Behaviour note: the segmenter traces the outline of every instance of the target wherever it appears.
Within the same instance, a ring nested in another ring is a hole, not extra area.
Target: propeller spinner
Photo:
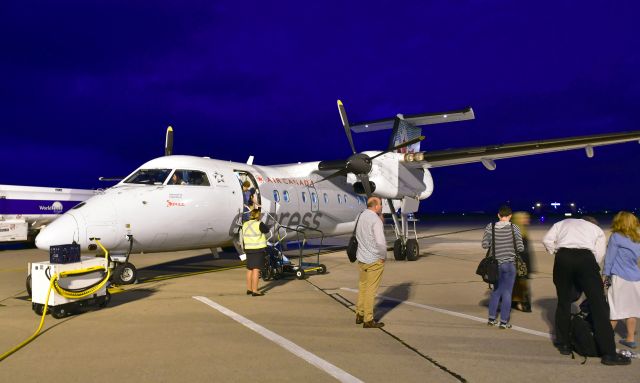
[[[337,103],[340,116],[353,154],[345,160],[339,160],[321,161],[318,166],[318,170],[337,170],[337,171],[318,181],[316,183],[339,176],[345,176],[349,173],[355,174],[362,184],[368,198],[374,192],[368,176],[372,168],[373,159],[388,153],[410,145],[414,144],[423,140],[424,136],[419,137],[405,142],[390,148],[372,157],[364,153],[357,153],[354,146],[350,128],[344,106],[342,102],[338,99]],[[394,122],[394,132],[400,123],[400,118],[396,116]]]

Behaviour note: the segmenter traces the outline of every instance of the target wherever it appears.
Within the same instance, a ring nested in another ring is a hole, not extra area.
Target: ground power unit
[[[47,297],[51,284],[51,279],[56,275],[63,273],[57,280],[60,289],[64,290],[64,297],[59,291],[52,287],[49,296],[47,309],[53,317],[58,319],[94,308],[100,308],[106,306],[111,298],[107,288],[107,283],[86,296],[82,296],[82,292],[95,287],[105,279],[107,260],[103,257],[83,257],[77,262],[60,264],[48,262],[31,263],[32,307],[36,314],[42,315]],[[80,273],[64,276],[64,273],[79,271]]]

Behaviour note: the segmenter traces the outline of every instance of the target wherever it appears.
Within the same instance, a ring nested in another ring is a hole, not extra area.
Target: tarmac
[[[564,357],[554,348],[551,337],[556,300],[552,276],[553,257],[545,253],[540,241],[550,224],[530,226],[530,234],[535,253],[535,271],[532,277],[533,313],[512,311],[512,329],[504,330],[486,325],[489,288],[474,272],[485,252],[479,247],[485,222],[462,221],[440,224],[423,222],[418,229],[420,256],[417,261],[395,261],[390,250],[375,310],[377,319],[387,323],[383,329],[365,329],[355,323],[354,304],[357,299],[358,266],[349,263],[344,249],[347,237],[326,239],[330,248],[319,259],[327,268],[327,274],[309,273],[303,281],[288,273],[280,280],[259,281],[264,297],[246,296],[245,270],[235,254],[223,253],[216,259],[208,250],[132,255],[131,260],[138,269],[139,283],[115,288],[108,307],[56,320],[47,314],[40,336],[0,362],[0,382],[106,382],[123,381],[146,382],[335,382],[505,382],[514,380],[544,382],[639,382],[640,360],[633,358],[631,366],[603,366],[598,358]],[[41,319],[33,312],[25,288],[28,262],[48,261],[48,253],[36,249],[0,250],[0,353],[6,352],[33,334]]]

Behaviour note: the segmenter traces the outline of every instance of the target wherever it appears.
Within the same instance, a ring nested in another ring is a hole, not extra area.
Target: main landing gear
[[[397,239],[394,243],[393,250],[395,260],[401,260],[416,261],[419,256],[419,247],[415,227],[415,221],[412,220],[413,225],[413,233],[417,238],[409,238],[409,213],[401,212],[401,221],[398,220],[392,200],[388,199],[387,201],[391,210],[394,224],[394,227]]]

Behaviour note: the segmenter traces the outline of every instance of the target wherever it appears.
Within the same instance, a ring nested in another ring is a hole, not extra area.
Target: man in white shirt
[[[606,249],[606,239],[604,233],[597,225],[594,219],[589,216],[582,219],[566,219],[555,224],[544,237],[543,243],[547,251],[551,254],[555,254],[553,273],[553,281],[556,287],[558,300],[555,318],[557,347],[563,355],[569,355],[572,350],[570,336],[571,304],[575,297],[575,290],[583,291],[588,299],[594,326],[594,337],[597,345],[602,355],[602,363],[608,365],[624,365],[630,363],[630,359],[616,353],[614,334],[609,321],[609,308],[604,296],[604,289],[598,263],[603,259]]]
[[[356,229],[356,237],[358,241],[357,257],[359,269],[359,288],[358,299],[356,307],[356,324],[363,323],[363,328],[380,328],[384,326],[384,323],[374,321],[373,309],[375,296],[380,283],[386,257],[387,249],[383,227],[383,223],[381,214],[382,210],[382,202],[380,198],[376,197],[370,197],[367,202],[367,209],[362,212],[359,218]]]

